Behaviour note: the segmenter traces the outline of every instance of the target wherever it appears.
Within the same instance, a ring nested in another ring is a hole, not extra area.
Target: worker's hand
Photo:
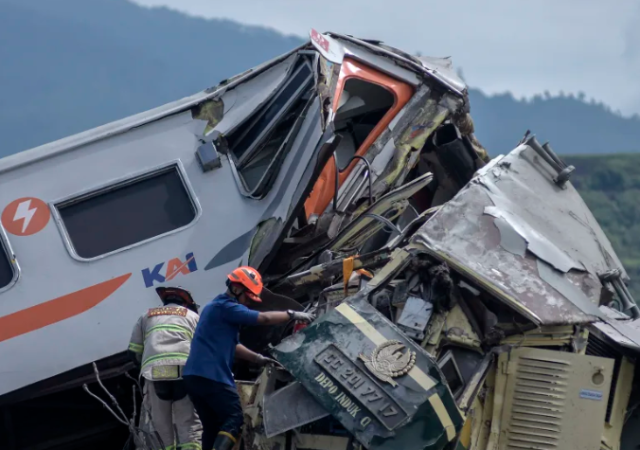
[[[280,365],[278,362],[273,359],[264,356],[260,354],[257,354],[257,357],[256,364],[260,366],[264,366],[268,364]]]
[[[291,310],[286,311],[292,319],[298,321],[309,323],[313,321],[315,318],[313,314],[303,312],[299,312]]]

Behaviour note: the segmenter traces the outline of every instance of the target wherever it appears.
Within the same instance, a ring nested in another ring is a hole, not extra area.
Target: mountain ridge
[[[205,19],[183,14],[168,8],[148,8],[122,0],[0,0],[0,61],[6,63],[0,73],[0,130],[5,138],[0,147],[0,157],[33,147],[156,107],[218,84],[221,80],[250,68],[300,45],[305,39],[264,28],[242,25],[226,19]],[[633,152],[640,151],[640,119],[620,117],[601,103],[587,103],[584,98],[561,96],[536,96],[529,100],[517,100],[510,94],[488,95],[477,89],[470,88],[469,95],[477,136],[492,155],[511,151],[528,128],[548,142],[561,154],[583,154]]]

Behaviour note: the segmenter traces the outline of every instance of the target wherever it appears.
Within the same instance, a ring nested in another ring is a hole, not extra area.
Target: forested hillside
[[[564,158],[566,162],[572,164],[577,168],[571,181],[579,191],[610,239],[614,248],[632,279],[631,288],[636,299],[640,302],[640,155],[630,154],[620,154],[616,155],[570,156]]]

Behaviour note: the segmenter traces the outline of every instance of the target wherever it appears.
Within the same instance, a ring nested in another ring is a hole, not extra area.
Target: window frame
[[[255,117],[249,116],[247,122],[242,122],[232,129],[229,134],[238,132],[243,125],[250,125],[241,135],[238,139],[242,139],[250,130],[280,94],[287,88],[289,84],[302,69],[303,65],[306,65],[310,73],[307,79],[288,100],[286,104],[271,121],[268,126],[263,130],[258,139],[254,140],[250,147],[238,158],[231,147],[226,153],[235,179],[241,195],[248,198],[259,200],[267,196],[269,189],[256,195],[256,191],[261,191],[264,187],[264,179],[272,169],[271,163],[254,188],[250,190],[241,172],[245,165],[256,153],[263,142],[270,134],[303,93],[308,83],[312,88],[316,85],[313,64],[302,54],[292,66],[291,70],[283,82],[273,93],[266,103],[259,108]],[[276,153],[276,158],[283,151],[283,147],[294,144],[291,138],[294,131],[299,131],[308,110],[317,95],[313,94],[303,109],[303,112],[285,138],[283,143]]]
[[[4,293],[10,289],[15,286],[21,275],[21,268],[18,262],[15,254],[12,247],[5,230],[3,226],[0,223],[0,249],[4,254],[6,256],[13,273],[10,282],[6,286],[0,287],[0,294]]]
[[[468,383],[467,383],[462,375],[451,349],[447,349],[440,359],[437,362],[438,368],[443,372],[444,367],[447,363],[451,363],[461,383],[460,387],[456,391],[452,391],[447,380],[447,386],[456,400],[464,391]],[[446,375],[445,378],[446,381]]]
[[[149,243],[167,236],[175,234],[194,226],[202,215],[202,211],[199,200],[187,175],[182,161],[178,159],[166,163],[129,174],[64,197],[49,202],[51,211],[66,248],[72,258],[81,262],[90,262],[102,259]],[[76,251],[69,235],[63,219],[58,208],[90,199],[120,188],[132,185],[172,170],[176,171],[181,180],[195,213],[194,218],[186,225],[161,234],[100,255],[89,258],[82,257]]]

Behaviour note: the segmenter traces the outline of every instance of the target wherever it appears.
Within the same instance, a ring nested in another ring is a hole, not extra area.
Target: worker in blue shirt
[[[183,371],[183,379],[190,398],[202,423],[202,450],[229,450],[235,445],[240,434],[243,423],[243,414],[232,371],[233,362],[235,357],[261,365],[265,364],[272,360],[250,350],[239,343],[239,328],[243,325],[272,325],[285,323],[291,320],[309,322],[313,321],[313,315],[302,312],[288,311],[260,312],[254,311],[245,306],[251,302],[261,302],[260,297],[263,286],[260,274],[252,267],[245,266],[237,268],[228,276],[226,292],[218,296],[203,309],[192,342],[189,356]]]

